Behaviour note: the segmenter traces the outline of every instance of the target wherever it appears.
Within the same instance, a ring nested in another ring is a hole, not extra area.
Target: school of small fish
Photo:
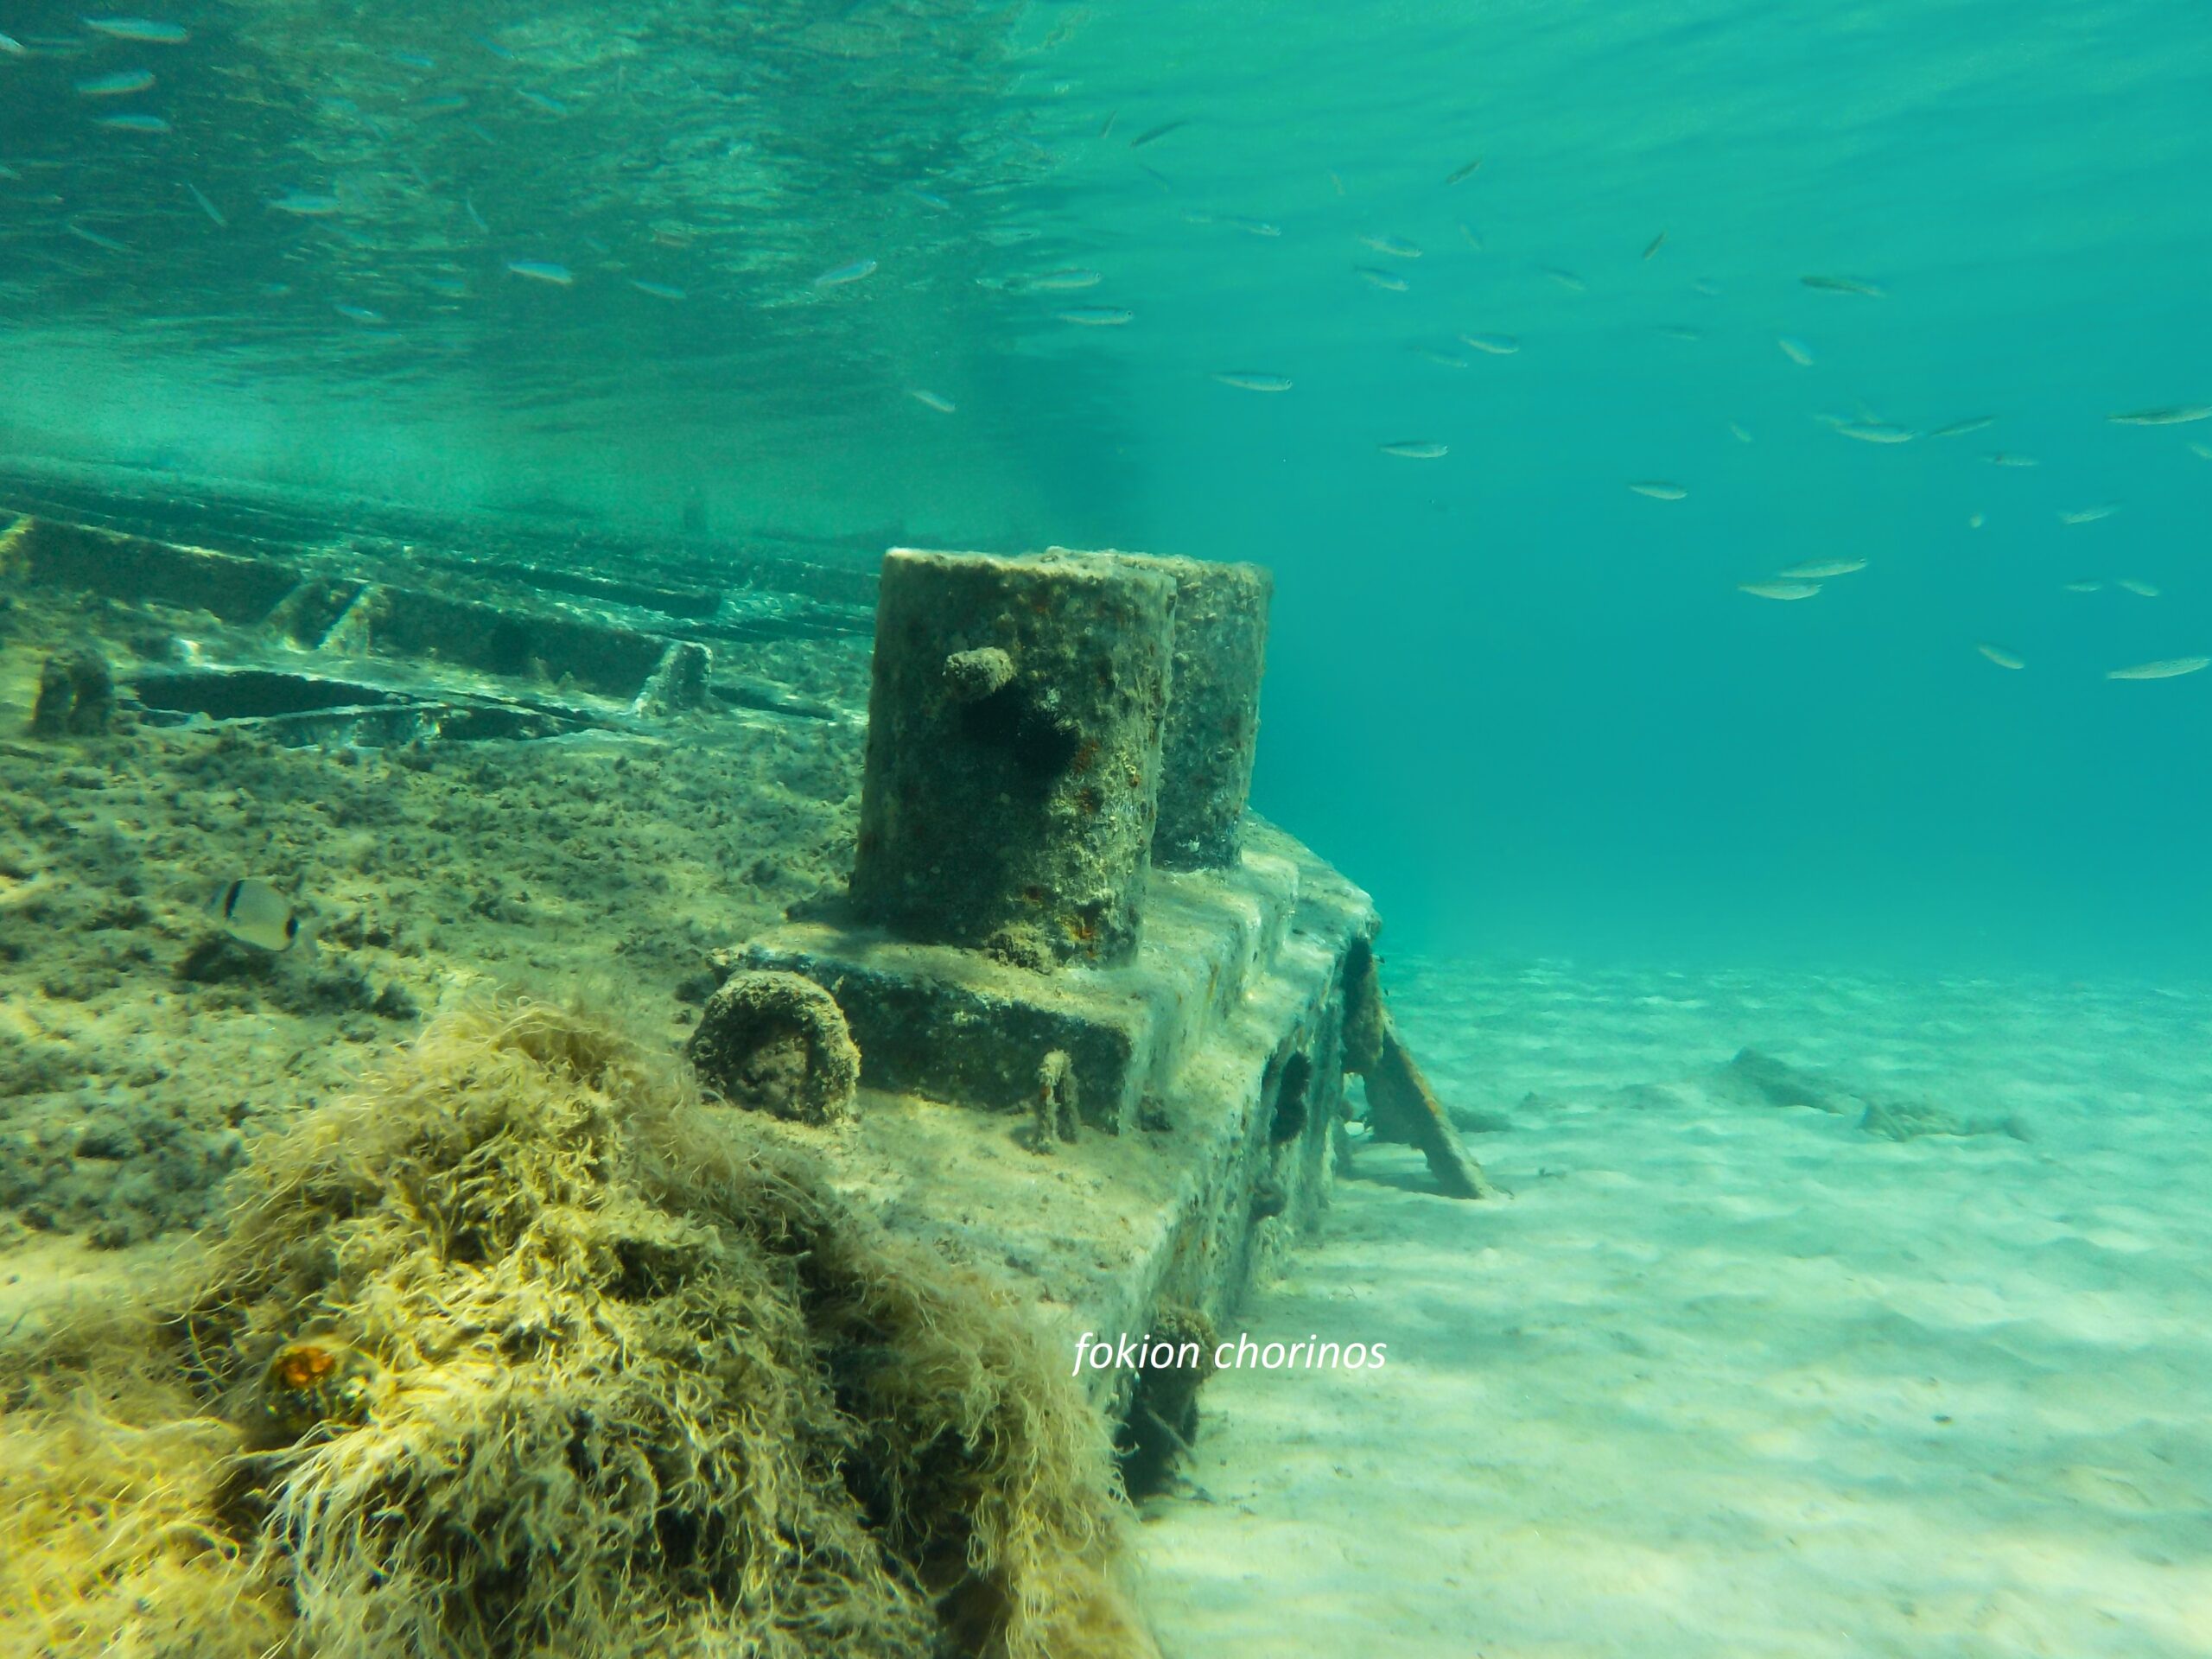
[[[637,325],[714,306],[718,272],[694,250],[702,227],[664,212],[632,245],[602,225],[533,223],[441,148],[582,130],[645,73],[626,55],[586,73],[518,26],[407,41],[332,40],[332,73],[315,95],[315,115],[369,161],[314,169],[297,154],[270,157],[257,188],[201,173],[192,139],[212,124],[278,105],[249,70],[221,60],[229,25],[194,8],[186,21],[134,15],[82,16],[67,33],[0,34],[0,97],[35,86],[54,113],[104,137],[102,166],[159,173],[163,209],[205,238],[257,237],[334,251],[361,281],[317,292],[282,266],[258,289],[269,303],[293,296],[363,342],[493,302],[549,320],[575,306],[624,305]],[[1363,198],[1354,168],[1321,173],[1340,216],[1320,250],[1343,303],[1379,330],[1442,303],[1459,312],[1395,348],[1463,376],[1464,396],[1510,388],[1546,359],[1545,306],[1596,305],[1634,281],[1688,308],[1721,296],[1720,284],[1682,270],[1697,255],[1691,226],[1624,226],[1614,252],[1580,251],[1573,267],[1519,255],[1517,273],[1557,290],[1535,307],[1493,279],[1475,293],[1466,274],[1501,258],[1513,227],[1486,223],[1484,154],[1420,157],[1420,196],[1384,206]],[[1038,329],[1064,325],[1057,351],[1106,357],[1148,334],[1106,254],[1071,245],[1015,251],[1044,234],[1034,225],[991,222],[970,232],[991,255],[974,284]],[[1192,234],[1288,245],[1312,231],[1294,202],[1183,199],[1176,167],[1222,133],[1205,111],[1168,107],[1122,125],[1120,108],[1084,116],[1081,138],[1141,192],[1159,191]],[[1738,342],[1790,386],[1830,385],[1848,371],[1850,319],[1909,313],[1911,283],[1844,268],[1785,267],[1767,278],[1773,319]],[[780,267],[781,299],[828,318],[880,311],[930,290],[932,275],[861,219],[823,236],[815,257]],[[1864,454],[1839,467],[1964,467],[1974,451],[1952,441],[2000,425],[2000,413],[1869,407],[1812,417],[1850,444],[1908,452],[1900,461]],[[2119,547],[2137,518],[2094,531],[2122,512],[2051,438],[2050,479],[2082,493],[2013,511],[1995,493],[2035,484],[1981,477],[1993,497],[1964,520],[1993,543],[2032,518],[2076,550]],[[160,241],[145,214],[56,189],[46,228],[74,265],[121,271],[152,257]],[[1677,474],[1620,480],[1636,497],[1688,507],[1647,522],[1694,526],[1752,457],[1705,467],[1672,444],[1638,464]],[[1184,369],[1230,391],[1280,397],[1307,386],[1288,409],[1326,397],[1289,342],[1230,350]],[[1783,558],[1735,587],[1762,601],[1808,601],[1871,568],[1868,558],[1848,552]],[[2146,385],[2080,419],[2152,435],[2212,420],[2212,402],[2146,401],[2190,389]],[[1465,476],[1469,439],[1415,413],[1402,426],[1435,435],[1364,435],[1382,457],[1454,464],[1424,473],[1432,483]],[[887,200],[948,224],[969,205],[957,169],[923,164],[884,182]],[[400,197],[419,225],[441,217],[449,233],[435,266],[385,280],[372,267],[407,239],[380,233]],[[1646,315],[1637,327],[1685,361],[1729,340],[1710,307],[1698,315]],[[2162,599],[2159,583],[2104,569],[2062,584],[2065,592]],[[2206,667],[2207,658],[2183,654],[2106,671],[2117,682],[2177,679]],[[1878,571],[1808,613],[1814,626],[1877,594],[1902,562],[1884,558]],[[962,401],[909,384],[904,397],[940,417],[988,398],[984,382],[963,378]],[[2002,447],[1978,457],[2003,474],[2039,468],[2039,456]],[[1707,441],[1753,444],[1751,425],[1707,416]],[[1999,669],[2024,671],[2026,657],[1979,642],[1972,648]],[[2174,442],[2212,461],[2212,442],[2113,435],[2112,443]],[[0,162],[0,184],[24,183],[25,157]],[[232,900],[253,908],[266,884],[239,882]],[[1022,138],[1040,168],[1060,158],[1039,138]],[[1792,441],[1781,422],[1758,425],[1778,448]],[[2147,627],[2170,607],[2131,611]],[[1278,251],[1238,241],[1255,258]]]

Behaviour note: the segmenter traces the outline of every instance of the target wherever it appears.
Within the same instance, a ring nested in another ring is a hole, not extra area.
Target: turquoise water
[[[11,4],[0,28],[29,49],[0,56],[0,442],[9,451],[308,483],[441,505],[523,505],[737,536],[767,528],[989,547],[1098,543],[1269,563],[1280,579],[1257,804],[1376,890],[1399,944],[1626,956],[2170,971],[2201,957],[2211,676],[2115,683],[2112,669],[2212,653],[2205,545],[2212,424],[2114,425],[2111,414],[2212,402],[2202,274],[2212,262],[2212,23],[2190,7],[1953,4],[1081,7],[501,7],[176,6],[182,44],[88,36],[71,7]],[[1739,592],[1799,562],[1864,558],[1802,603]],[[77,83],[145,68],[151,89],[95,95]]]
[[[2212,651],[2202,556],[2212,426],[2118,427],[2109,413],[2212,400],[2212,337],[2196,274],[2206,268],[2212,35],[2202,16],[2145,7],[1388,6],[1349,31],[1254,6],[1209,9],[1206,22],[1101,19],[1103,70],[1066,96],[1124,110],[1116,130],[1188,112],[1192,128],[1083,167],[1101,261],[1141,243],[1136,323],[1112,346],[1144,430],[1128,442],[1116,536],[1270,560],[1281,575],[1260,801],[1376,887],[1399,941],[1653,955],[2123,967],[2195,960],[2208,911],[2200,856],[2211,678],[2112,683],[2111,668]],[[1800,559],[1866,558],[1808,602],[1777,604],[1736,590]],[[1917,429],[1995,415],[1983,430],[1887,446],[1839,437],[1821,413]],[[1294,376],[1293,391],[1267,398],[1207,383],[1197,371],[1249,365]],[[1192,211],[1266,219],[1280,239],[1188,221]],[[1865,278],[1885,298],[1805,288],[1806,274]],[[1377,454],[1405,437],[1449,442],[1433,463]],[[1517,336],[1511,357],[1455,347],[1462,332]],[[1382,257],[1356,238],[1379,233],[1420,245],[1420,259]],[[1646,480],[1679,481],[1680,502],[1630,493]],[[1393,268],[1406,293],[1365,283],[1357,266]],[[1983,641],[2028,663],[2009,673],[1976,654]],[[2111,504],[2111,518],[2069,526],[2058,514]]]

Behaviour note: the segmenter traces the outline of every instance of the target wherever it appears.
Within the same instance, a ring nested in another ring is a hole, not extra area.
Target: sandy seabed
[[[2145,1659],[2212,1651],[2212,988],[1740,974],[1646,974],[1393,961],[1397,1014],[1453,1109],[1493,1128],[1470,1143],[1511,1196],[1478,1205],[1433,1197],[1419,1159],[1398,1147],[1359,1147],[1320,1242],[1239,1321],[1257,1339],[1387,1342],[1383,1371],[1225,1372],[1212,1382],[1188,1483],[1146,1514],[1146,1592],[1168,1656],[2112,1656]],[[1869,1095],[1904,1094],[1983,1121],[2011,1116],[2024,1134],[1878,1139],[1850,1116],[1746,1102],[1726,1065],[1746,1044]]]

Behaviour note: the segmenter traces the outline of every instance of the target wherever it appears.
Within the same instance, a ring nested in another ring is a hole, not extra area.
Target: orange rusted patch
[[[327,1348],[314,1343],[302,1342],[292,1344],[279,1351],[271,1367],[271,1375],[277,1386],[289,1391],[302,1391],[319,1386],[335,1372],[339,1363],[337,1355]]]

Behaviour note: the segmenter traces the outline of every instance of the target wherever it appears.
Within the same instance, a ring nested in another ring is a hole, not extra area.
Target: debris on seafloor
[[[1856,1116],[1859,1130],[1882,1139],[1901,1141],[1932,1135],[1960,1137],[2000,1135],[2024,1141],[2033,1138],[2025,1122],[2014,1113],[1962,1113],[1923,1096],[1878,1094],[1789,1064],[1754,1049],[1744,1048],[1721,1071],[1719,1081],[1722,1092],[1751,1104],[1807,1107],[1835,1116]]]
[[[241,1659],[286,1649],[334,1659],[526,1659],[530,1655],[815,1651],[823,1630],[858,1659],[988,1654],[1008,1659],[1138,1659],[1153,1652],[1122,1588],[1121,1528],[1107,1429],[1031,1327],[1016,1297],[851,1210],[817,1168],[746,1116],[702,1109],[673,1067],[578,1013],[523,1001],[445,1015],[357,1091],[262,1145],[205,1242],[142,1298],[56,1309],[0,1341],[0,1651],[110,1652],[157,1635],[164,1651]]]
[[[861,1064],[843,1014],[829,991],[796,973],[765,970],[733,973],[709,999],[685,1049],[707,1092],[733,1104],[764,1110],[779,1117],[820,1125],[851,1116]]]
[[[44,738],[99,735],[107,732],[115,716],[117,696],[111,669],[98,649],[86,645],[50,656],[43,664],[29,724],[31,735]]]
[[[1469,1200],[1495,1197],[1497,1190],[1464,1146],[1452,1121],[1400,1037],[1379,985],[1378,966],[1370,945],[1362,940],[1349,953],[1345,965],[1344,1068],[1363,1077],[1376,1139],[1412,1144],[1421,1150],[1446,1196]]]
[[[1173,1349],[1177,1363],[1139,1370],[1133,1384],[1129,1408],[1116,1437],[1116,1452],[1125,1489],[1132,1498],[1138,1500],[1166,1489],[1177,1456],[1191,1456],[1198,1423],[1198,1395],[1203,1384],[1214,1375],[1217,1332],[1213,1322],[1198,1308],[1164,1302],[1151,1317],[1148,1340]]]

